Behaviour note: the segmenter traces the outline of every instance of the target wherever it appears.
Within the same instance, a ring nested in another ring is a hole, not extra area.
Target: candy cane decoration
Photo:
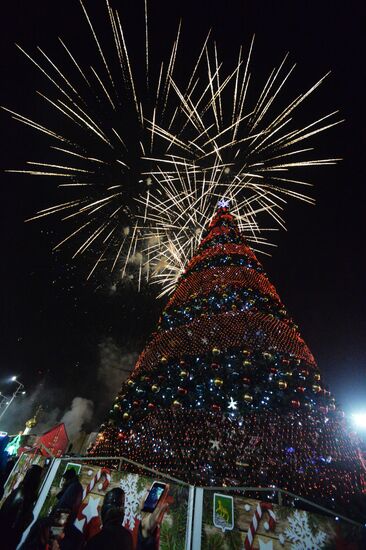
[[[95,475],[85,488],[84,488],[82,497],[82,501],[85,499],[88,494],[92,491],[95,486],[99,481],[103,474],[104,478],[102,489],[103,491],[107,488],[109,484],[111,479],[110,470],[106,468],[100,468]]]
[[[245,550],[252,550],[254,538],[263,514],[266,510],[269,515],[269,519],[268,526],[269,530],[274,531],[276,526],[276,517],[273,511],[273,507],[271,503],[261,502],[257,506],[250,525],[244,542],[244,546]]]

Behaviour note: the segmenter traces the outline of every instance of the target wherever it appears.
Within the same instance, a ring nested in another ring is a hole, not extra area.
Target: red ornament
[[[292,400],[291,401],[291,406],[296,409],[300,408],[301,404],[299,400],[294,399]]]
[[[212,404],[212,406],[211,407],[213,411],[217,412],[221,411],[221,406],[217,404]]]
[[[156,408],[155,404],[150,402],[149,402],[147,406],[148,408],[148,409],[152,410]]]
[[[188,392],[189,391],[185,388],[179,387],[178,388],[177,390],[180,395],[186,395]]]
[[[220,365],[217,363],[212,363],[211,366],[212,369],[216,370],[220,368]]]

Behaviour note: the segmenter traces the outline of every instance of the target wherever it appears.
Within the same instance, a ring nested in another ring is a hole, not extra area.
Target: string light
[[[276,486],[308,498],[313,498],[331,508],[339,509],[349,507],[353,497],[360,495],[365,483],[365,475],[360,462],[355,441],[347,435],[343,413],[324,384],[315,360],[258,261],[240,233],[235,217],[229,213],[228,208],[220,206],[212,220],[196,254],[189,263],[163,313],[156,331],[140,357],[128,381],[123,384],[109,417],[91,453],[95,455],[121,455],[196,485]]]

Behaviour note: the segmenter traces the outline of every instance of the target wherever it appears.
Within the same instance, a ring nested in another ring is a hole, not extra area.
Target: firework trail
[[[98,35],[84,2],[79,1],[97,53],[96,66],[84,66],[60,37],[59,46],[65,56],[65,68],[61,68],[39,46],[34,56],[21,47],[17,47],[43,75],[52,91],[37,93],[62,120],[62,131],[5,108],[14,119],[47,136],[52,141],[51,150],[61,159],[52,162],[30,160],[26,169],[14,169],[9,171],[54,179],[62,192],[71,192],[71,198],[37,212],[31,219],[35,220],[53,215],[69,225],[69,232],[55,245],[55,249],[74,242],[73,259],[85,253],[92,259],[88,279],[102,266],[124,278],[131,265],[138,273],[138,288],[144,278],[163,284],[163,294],[171,290],[200,239],[206,222],[220,197],[228,197],[242,229],[255,243],[264,244],[263,228],[259,226],[257,214],[266,211],[276,223],[283,226],[282,210],[289,197],[313,203],[312,197],[298,190],[310,184],[291,175],[294,169],[335,163],[337,159],[310,159],[312,148],[304,145],[311,137],[340,123],[334,111],[299,128],[295,127],[292,119],[295,111],[323,82],[327,74],[304,93],[293,99],[284,108],[276,109],[278,99],[295,66],[288,67],[287,55],[269,76],[255,102],[249,101],[250,69],[254,37],[245,56],[241,48],[234,67],[228,70],[220,60],[216,44],[207,36],[185,84],[181,85],[176,77],[181,33],[180,23],[168,58],[158,63],[159,71],[152,71],[147,0],[144,1],[144,79],[139,63],[130,56],[120,14],[106,2],[106,14],[114,49],[107,48]]]

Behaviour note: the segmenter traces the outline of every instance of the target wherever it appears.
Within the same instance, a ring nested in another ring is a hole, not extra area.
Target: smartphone
[[[166,487],[165,483],[158,482],[154,482],[151,487],[146,498],[143,506],[141,511],[148,512],[153,512],[157,506],[163,495],[165,491]]]
[[[50,532],[51,538],[62,539],[64,534],[64,529],[70,515],[70,511],[59,510],[55,512],[52,523],[50,527]]]

